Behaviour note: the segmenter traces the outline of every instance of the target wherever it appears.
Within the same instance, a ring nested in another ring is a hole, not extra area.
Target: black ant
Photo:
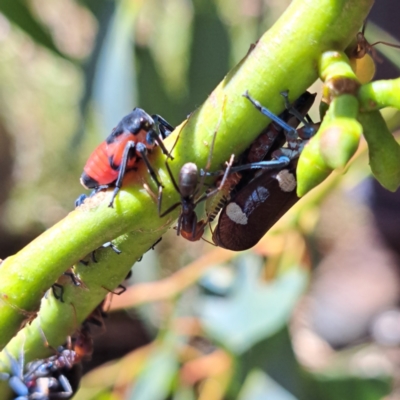
[[[177,184],[169,167],[168,163],[165,163],[176,191],[180,194],[181,200],[170,207],[159,216],[163,217],[168,214],[181,205],[181,212],[178,218],[177,229],[177,235],[181,235],[186,239],[190,241],[195,241],[200,240],[203,235],[205,227],[208,223],[208,219],[198,221],[195,209],[198,204],[203,201],[214,195],[223,188],[233,162],[233,155],[227,166],[225,173],[218,187],[206,193],[202,196],[196,199],[196,196],[201,187],[198,183],[199,181],[199,173],[197,165],[191,162],[183,165],[179,174],[179,184]]]

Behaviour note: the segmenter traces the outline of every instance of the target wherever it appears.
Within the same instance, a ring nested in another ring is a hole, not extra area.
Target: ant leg
[[[182,203],[180,202],[176,203],[166,210],[165,212],[161,213],[162,192],[162,191],[159,192],[158,203],[158,213],[160,218],[164,217],[166,215],[171,212]],[[176,191],[181,195],[181,193],[172,173],[172,172],[167,162],[165,162],[166,167],[170,176],[170,178]]]
[[[177,236],[179,236],[181,231],[182,221],[182,211],[178,219],[177,224],[177,228],[176,226],[177,232]],[[180,202],[179,204],[181,204]]]
[[[113,208],[113,206],[114,200],[120,189],[121,188],[123,179],[125,174],[128,161],[134,157],[135,155],[134,150],[136,147],[136,143],[132,141],[128,141],[125,146],[119,171],[117,180],[116,181],[115,186],[111,200],[108,206],[112,208]]]
[[[57,283],[54,283],[51,287],[53,294],[56,299],[62,301],[60,302],[64,302],[63,296],[64,294],[64,287],[61,285]],[[59,289],[60,293],[61,294],[57,294],[56,289]]]
[[[76,286],[81,286],[82,282],[81,281],[76,275],[75,273],[71,271],[72,272],[64,272],[63,275],[70,277],[71,280],[75,287]]]
[[[163,187],[158,178],[156,173],[150,163],[147,156],[147,150],[146,146],[142,143],[140,143],[140,142],[136,144],[136,152],[140,154],[141,157],[145,163],[149,173],[154,181],[157,185],[158,188]]]
[[[150,248],[149,250],[154,250],[156,245],[162,241],[162,237],[158,238],[160,239],[156,239],[158,240],[154,243],[153,244]],[[132,273],[130,270],[130,274]],[[126,279],[128,279],[127,277]]]
[[[205,181],[205,179],[209,170],[211,166],[212,157],[214,152],[214,148],[217,136],[218,131],[221,123],[226,103],[226,96],[224,96],[223,104],[222,108],[221,113],[218,120],[217,125],[214,131],[210,148],[208,156],[206,165],[204,169],[204,173],[203,174],[203,169],[201,169],[200,174],[200,180],[198,188],[200,188],[197,190],[201,191]]]
[[[160,242],[162,241],[162,237],[161,237],[146,251],[154,250],[156,245]],[[128,279],[132,276],[132,272],[131,269],[125,279],[127,280]],[[143,259],[143,255],[136,261],[139,262]]]
[[[161,218],[173,211],[175,209],[180,205],[181,205],[181,202],[177,202],[179,203],[176,203],[170,207],[163,213],[160,215],[160,219]]]
[[[126,287],[121,284],[119,284],[115,291],[110,290],[103,286],[102,287],[110,293],[113,294],[118,295],[118,296],[124,293],[127,289]],[[119,291],[117,290],[120,289]]]

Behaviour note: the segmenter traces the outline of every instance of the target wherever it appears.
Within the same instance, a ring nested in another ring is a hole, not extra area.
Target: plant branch
[[[39,316],[13,339],[7,348],[15,357],[24,344],[26,352],[26,361],[45,356],[51,352],[44,346],[41,329],[53,347],[64,342],[66,336],[72,333],[107,293],[103,287],[113,290],[125,276],[132,264],[161,236],[177,217],[179,209],[160,220],[157,214],[157,204],[144,188],[144,182],[155,193],[156,187],[141,164],[137,171],[127,174],[123,187],[115,202],[115,208],[108,207],[111,191],[101,192],[47,231],[14,256],[7,259],[0,265],[0,347],[4,347],[15,334],[28,314],[37,311],[43,294],[62,273],[104,243],[111,240],[123,253],[118,256],[109,250],[101,250],[98,263],[86,267],[77,265],[77,272],[88,290],[66,283],[65,303],[61,303],[52,297],[43,300]],[[293,101],[318,78],[317,63],[320,55],[327,50],[343,50],[354,37],[373,4],[373,0],[294,0],[279,20],[255,45],[246,56],[223,80],[204,103],[165,142],[167,148],[172,148],[179,133],[180,137],[173,152],[174,160],[169,164],[175,177],[185,162],[195,162],[200,168],[206,165],[210,144],[217,125],[220,120],[212,161],[212,169],[220,168],[232,153],[239,155],[246,149],[269,121],[259,113],[241,96],[246,90],[277,115],[285,105],[279,93],[287,89]],[[163,193],[163,210],[179,200],[165,167],[165,158],[157,149],[151,156],[151,162],[165,186]],[[7,358],[1,353],[0,362],[7,364]]]

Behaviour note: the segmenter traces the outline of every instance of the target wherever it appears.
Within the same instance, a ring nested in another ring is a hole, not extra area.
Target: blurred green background
[[[398,263],[400,228],[399,195],[386,192],[370,179],[364,143],[345,177],[337,175],[304,199],[286,219],[253,250],[237,256],[204,243],[188,243],[171,230],[159,245],[134,266],[127,294],[114,299],[106,323],[107,331],[94,333],[96,349],[91,363],[84,364],[86,370],[98,366],[84,377],[76,399],[190,400],[195,399],[286,400],[295,399],[363,399],[398,398],[400,328]],[[15,0],[0,2],[0,170],[2,186],[0,193],[0,258],[13,254],[72,210],[74,200],[83,190],[78,181],[84,164],[91,151],[135,105],[163,116],[173,125],[180,123],[194,109],[199,106],[232,66],[244,56],[251,45],[272,24],[290,3],[286,0],[149,0],[145,1],[111,0]],[[369,41],[388,40],[380,25],[396,36],[400,6],[388,1],[380,1],[370,18],[378,25],[369,25],[366,33]],[[391,60],[378,65],[378,77],[398,77],[400,49],[382,49]],[[398,113],[390,111],[385,112],[393,131],[398,125]],[[145,293],[139,302],[135,294]]]

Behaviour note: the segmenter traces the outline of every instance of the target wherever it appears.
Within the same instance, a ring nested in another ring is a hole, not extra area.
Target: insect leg
[[[278,158],[279,159],[273,160],[263,161],[246,164],[244,164],[231,168],[231,172],[238,172],[243,170],[256,169],[279,169],[286,166],[290,163],[290,158],[287,156],[283,155]]]
[[[155,122],[160,135],[161,135],[164,140],[175,128],[167,122],[164,118],[157,114],[153,114],[152,117],[154,121]]]
[[[64,294],[64,287],[61,285],[57,283],[54,283],[51,287],[53,294],[56,299],[62,301],[60,302],[64,302],[63,296]],[[59,289],[60,293],[58,294],[56,291],[56,289]]]
[[[159,191],[158,202],[158,211],[159,217],[162,217],[166,215],[178,206],[182,202],[177,203],[172,206],[167,210],[163,213],[161,214],[162,194],[162,190]],[[181,195],[181,193],[177,184],[175,180],[171,170],[167,162],[165,162],[166,166],[167,169],[170,176],[170,178],[176,191]]]
[[[290,104],[288,96],[288,92],[287,90],[280,93],[284,99],[285,103],[285,106],[289,113],[297,118],[300,122],[304,124],[304,130],[303,128],[304,135],[304,139],[308,139],[314,135],[315,133],[315,129],[312,125],[312,120],[310,123],[310,118],[307,114],[305,117],[294,107]]]
[[[158,188],[163,187],[158,178],[156,173],[150,163],[147,156],[147,150],[146,146],[142,143],[137,143],[136,146],[136,152],[138,152],[145,163],[149,173],[157,185]]]
[[[265,107],[261,105],[258,101],[254,99],[249,95],[248,91],[246,91],[243,95],[243,97],[247,98],[259,111],[267,117],[269,118],[287,132],[290,137],[291,138],[295,140],[298,136],[295,128],[292,127],[280,118]]]
[[[119,171],[117,180],[116,181],[115,186],[111,200],[109,204],[109,207],[113,208],[113,206],[114,200],[122,185],[122,183],[126,170],[127,164],[130,158],[130,155],[133,154],[133,150],[135,149],[136,145],[136,143],[132,141],[128,141],[125,146]]]
[[[69,381],[62,373],[58,378],[58,381],[63,391],[61,392],[56,392],[57,398],[62,399],[64,398],[67,399],[71,397],[73,393],[73,390]]]

